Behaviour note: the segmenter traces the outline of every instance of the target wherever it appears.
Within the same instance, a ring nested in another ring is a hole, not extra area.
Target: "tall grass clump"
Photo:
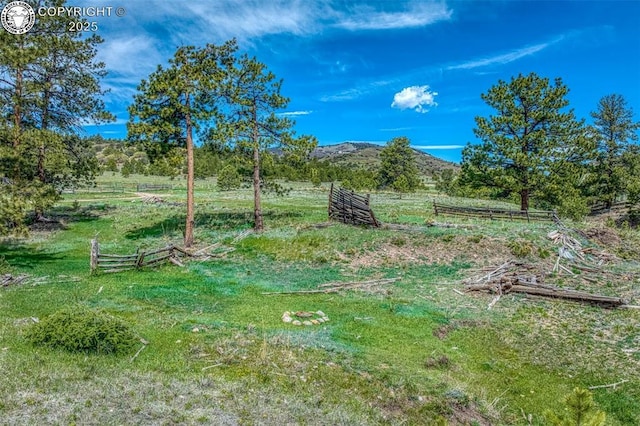
[[[76,353],[117,354],[129,352],[139,339],[129,327],[124,322],[101,311],[94,311],[81,306],[70,306],[62,309],[52,314],[31,326],[26,333],[26,339],[35,345],[67,350]]]

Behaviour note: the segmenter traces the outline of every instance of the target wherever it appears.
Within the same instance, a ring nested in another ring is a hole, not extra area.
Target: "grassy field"
[[[532,249],[524,261],[545,265],[554,263],[558,250],[546,236],[555,225],[433,217],[432,200],[478,206],[478,200],[449,199],[427,192],[404,195],[373,193],[370,202],[381,222],[417,225],[409,230],[367,229],[337,224],[322,229],[311,226],[326,221],[328,189],[298,183],[287,197],[264,196],[265,232],[233,241],[241,232],[251,228],[252,191],[217,192],[214,181],[196,182],[196,246],[201,249],[219,241],[234,250],[225,255],[187,264],[113,274],[89,275],[89,240],[97,236],[103,252],[124,254],[181,242],[184,223],[184,181],[135,176],[125,179],[108,175],[100,178],[101,186],[124,182],[125,192],[81,192],[66,195],[50,215],[63,223],[36,227],[27,239],[0,240],[0,273],[29,274],[25,283],[0,289],[0,424],[354,424],[545,425],[544,410],[563,412],[562,400],[574,388],[623,383],[593,390],[593,398],[610,425],[640,425],[640,310],[601,308],[555,300],[505,295],[490,310],[491,294],[463,293],[462,280],[514,257],[512,240]],[[125,356],[81,354],[33,346],[24,337],[31,324],[71,304],[102,310],[125,321],[145,342]],[[570,225],[586,230],[598,229],[610,235],[596,246],[624,257],[603,266],[602,279],[579,282],[580,289],[627,298],[632,304],[640,304],[637,246],[640,241],[639,231],[613,228],[601,220]],[[362,280],[400,278],[376,291],[266,295],[262,293],[316,289],[321,283]],[[300,328],[281,321],[283,311],[323,311],[331,320],[323,324]],[[134,182],[173,183],[175,189],[157,194],[167,203],[145,203],[134,191]],[[549,274],[547,284],[575,286],[577,276]],[[455,226],[416,226],[436,222]]]

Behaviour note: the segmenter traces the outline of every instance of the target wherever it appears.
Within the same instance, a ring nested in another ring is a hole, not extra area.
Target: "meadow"
[[[640,310],[605,308],[509,293],[488,309],[493,295],[464,292],[463,280],[520,255],[520,261],[553,265],[558,249],[547,236],[557,225],[433,216],[433,200],[462,205],[482,205],[482,201],[449,198],[427,190],[409,194],[371,193],[371,205],[381,223],[412,225],[405,228],[370,229],[339,224],[314,226],[327,221],[328,184],[317,188],[298,182],[287,196],[264,195],[265,232],[236,238],[252,226],[252,189],[218,192],[213,180],[196,181],[196,248],[201,250],[218,242],[233,250],[186,262],[183,268],[172,265],[114,274],[89,274],[90,239],[97,238],[104,253],[124,254],[181,243],[184,224],[184,181],[133,175],[126,179],[106,174],[99,179],[100,185],[122,184],[122,192],[84,191],[66,195],[47,216],[62,222],[36,225],[28,237],[0,240],[0,273],[29,274],[23,284],[0,288],[0,424],[246,424],[375,425],[380,424],[545,425],[545,411],[563,412],[563,398],[574,389],[616,384],[591,390],[597,407],[607,414],[607,425],[640,425]],[[138,346],[124,356],[76,353],[32,345],[24,338],[30,326],[66,306],[76,305],[103,311],[129,324],[141,340]],[[640,305],[639,230],[613,227],[613,219],[592,218],[568,225],[586,231],[597,229],[616,237],[583,242],[618,256],[603,267],[602,279],[581,281],[579,289],[627,298],[630,304]],[[317,289],[325,283],[362,281],[398,277],[394,283],[369,289],[324,293],[263,294]],[[330,321],[312,326],[297,326],[281,321],[284,311],[323,311]],[[165,203],[149,203],[135,193],[135,182],[172,183],[175,189],[156,193]],[[549,273],[548,284],[575,286],[579,270],[570,275]]]

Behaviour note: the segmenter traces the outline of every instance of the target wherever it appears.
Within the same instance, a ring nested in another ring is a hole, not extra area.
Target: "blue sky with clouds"
[[[120,4],[98,0],[79,0],[68,5],[126,7],[126,16],[98,18],[99,34],[106,40],[99,48],[99,59],[105,61],[109,74],[103,85],[111,90],[106,99],[108,107],[118,118],[117,123],[87,128],[89,133],[100,133],[107,137],[125,137],[126,110],[140,81],[169,59],[179,45],[219,44],[235,36],[242,50],[255,56],[284,81],[282,93],[292,100],[284,112],[296,120],[298,134],[314,134],[322,145],[351,141],[363,141],[383,144],[395,136],[409,136],[413,146],[445,159],[459,161],[461,149],[467,142],[474,142],[474,117],[493,113],[479,97],[498,81],[533,72],[552,80],[560,76],[570,89],[568,98],[577,115],[590,121],[589,114],[603,95],[622,93],[640,121],[640,1],[479,1],[223,0],[133,0]]]

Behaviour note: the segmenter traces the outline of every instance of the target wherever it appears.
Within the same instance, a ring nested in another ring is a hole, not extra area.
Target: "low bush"
[[[511,252],[515,257],[522,258],[526,257],[532,254],[533,250],[533,244],[529,241],[520,239],[518,240],[513,240],[507,243],[507,245]]]
[[[74,306],[61,309],[31,326],[26,333],[26,339],[35,345],[64,349],[71,352],[105,354],[113,354],[126,353],[133,348],[138,339],[131,329],[122,321],[101,311],[95,311],[79,306]]]

